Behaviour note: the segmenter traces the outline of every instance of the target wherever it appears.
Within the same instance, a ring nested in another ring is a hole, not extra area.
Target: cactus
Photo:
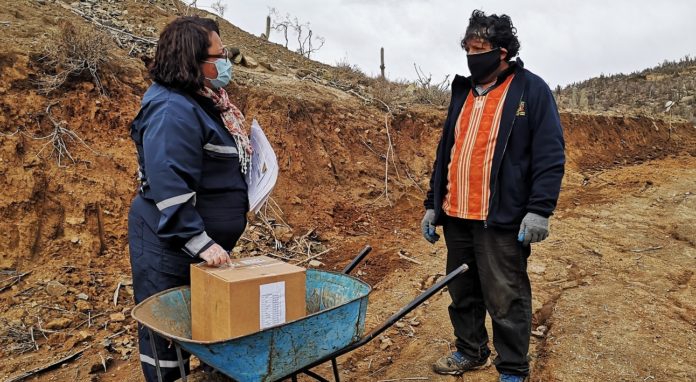
[[[384,54],[384,49],[385,48],[381,47],[380,52],[381,66],[380,64],[381,76],[383,78],[385,78],[385,73]]]

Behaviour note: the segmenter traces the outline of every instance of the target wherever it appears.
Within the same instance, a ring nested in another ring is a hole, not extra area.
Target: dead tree
[[[324,38],[315,34],[311,27],[309,22],[300,22],[297,17],[292,17],[286,13],[284,17],[280,17],[278,11],[274,8],[269,8],[269,18],[267,18],[267,23],[272,16],[273,21],[271,26],[268,30],[269,36],[272,29],[282,34],[284,40],[284,45],[287,50],[290,43],[290,38],[289,34],[294,33],[298,45],[296,52],[310,59],[312,53],[316,52],[326,43]]]
[[[211,4],[211,8],[221,17],[223,17],[227,7],[228,6],[224,4],[223,5],[222,0],[217,0]]]

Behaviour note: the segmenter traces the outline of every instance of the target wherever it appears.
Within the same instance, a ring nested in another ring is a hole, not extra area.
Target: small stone
[[[394,343],[392,341],[390,338],[382,338],[381,341],[380,348],[381,350],[385,350]]]
[[[47,323],[44,327],[45,329],[52,330],[58,330],[63,329],[67,327],[71,324],[72,321],[68,318],[59,318],[51,321]]]
[[[542,274],[545,272],[546,268],[547,267],[543,264],[539,264],[533,263],[528,266],[528,271],[529,273],[538,274]]]
[[[66,286],[57,281],[51,281],[47,283],[46,288],[47,293],[51,295],[52,296],[57,297],[62,296],[66,294],[68,290]]]
[[[89,296],[87,294],[83,293],[80,293],[76,295],[76,298],[80,300],[89,300]]]
[[[99,355],[90,359],[89,374],[101,373],[105,372],[113,361],[112,357],[108,355],[104,356]]]
[[[251,57],[246,55],[243,55],[241,62],[242,65],[248,68],[253,69],[257,68],[259,66],[258,62]]]
[[[312,260],[309,262],[309,266],[314,268],[322,266],[324,264],[320,261],[316,260]]]
[[[420,321],[419,321],[415,318],[414,318],[409,321],[409,325],[413,326],[416,327],[414,326],[418,326],[420,325]]]
[[[93,338],[92,337],[92,336],[88,331],[82,330],[78,332],[78,337],[79,337],[81,341],[87,341]]]
[[[541,325],[537,327],[536,330],[543,333],[547,333],[546,332],[548,329],[548,327],[544,325]]]
[[[76,309],[81,312],[86,312],[92,310],[92,308],[91,304],[86,301],[82,300],[78,300],[75,304]]]
[[[341,129],[340,128],[336,128],[334,131],[337,133],[340,133],[341,131]]]
[[[573,280],[568,280],[570,281],[563,282],[560,286],[563,290],[575,288],[579,286],[577,281]]]
[[[405,324],[403,322],[399,321],[396,324],[395,322],[395,326],[398,328],[404,328],[405,326]]]
[[[65,219],[65,222],[71,225],[76,225],[81,224],[85,222],[85,218],[83,217],[71,217]]]
[[[289,227],[283,226],[279,226],[274,228],[274,232],[276,236],[280,241],[284,243],[288,243],[293,237],[293,231]]]
[[[80,242],[80,238],[78,236],[74,236],[69,240],[74,244],[78,244]]]
[[[126,318],[124,314],[122,313],[114,313],[109,316],[110,317],[110,321],[115,322],[120,322],[125,321]]]
[[[260,61],[259,64],[266,69],[270,71],[276,71],[276,68],[270,63],[264,61]]]
[[[542,338],[544,337],[544,333],[536,330],[535,330],[531,332],[532,336],[539,337],[537,338]]]

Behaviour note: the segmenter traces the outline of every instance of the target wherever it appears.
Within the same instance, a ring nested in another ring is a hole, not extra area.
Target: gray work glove
[[[518,241],[522,242],[524,246],[528,246],[530,243],[534,243],[542,241],[547,238],[549,234],[548,224],[548,218],[543,217],[534,213],[528,212],[524,218],[523,218],[518,235]]]
[[[433,244],[439,240],[440,236],[436,232],[436,228],[434,224],[435,216],[435,211],[432,209],[427,209],[425,214],[421,222],[421,227],[422,233],[425,239],[429,242]]]

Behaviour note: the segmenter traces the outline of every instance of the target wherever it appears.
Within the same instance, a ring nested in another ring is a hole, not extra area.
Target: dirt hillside
[[[0,244],[0,379],[5,380],[81,351],[81,357],[29,380],[141,381],[136,342],[136,325],[129,315],[133,305],[126,235],[127,210],[136,188],[135,151],[127,132],[148,83],[145,66],[149,42],[136,44],[132,36],[151,40],[165,23],[184,9],[169,1],[83,1],[72,3],[21,0],[15,4],[0,3],[0,204],[0,231],[5,232]],[[692,124],[669,124],[645,117],[603,117],[563,113],[569,165],[558,212],[552,221],[552,237],[535,247],[531,262],[536,334],[530,353],[534,363],[533,381],[696,381],[696,343],[696,230],[696,130]],[[375,286],[368,313],[368,326],[376,325],[437,279],[444,269],[444,243],[431,246],[420,238],[419,227],[424,193],[445,112],[441,107],[402,103],[388,112],[376,98],[375,84],[355,73],[310,61],[222,22],[222,41],[240,48],[242,54],[271,66],[235,65],[235,81],[227,91],[249,119],[256,118],[266,131],[278,155],[282,173],[269,207],[253,222],[235,252],[237,256],[266,253],[314,267],[337,270],[369,242],[375,249],[357,275]],[[452,339],[446,309],[450,297],[441,293],[382,338],[340,360],[346,381],[396,380],[419,377],[443,381],[428,370],[432,361],[446,352]],[[71,25],[105,31],[125,29],[103,53],[110,58],[100,77],[105,96],[88,74],[71,79],[61,88],[47,94],[40,91],[40,79],[49,71],[41,54],[68,20]],[[487,369],[466,377],[473,382],[495,380],[493,369]],[[400,253],[416,260],[419,264],[402,259]]]

